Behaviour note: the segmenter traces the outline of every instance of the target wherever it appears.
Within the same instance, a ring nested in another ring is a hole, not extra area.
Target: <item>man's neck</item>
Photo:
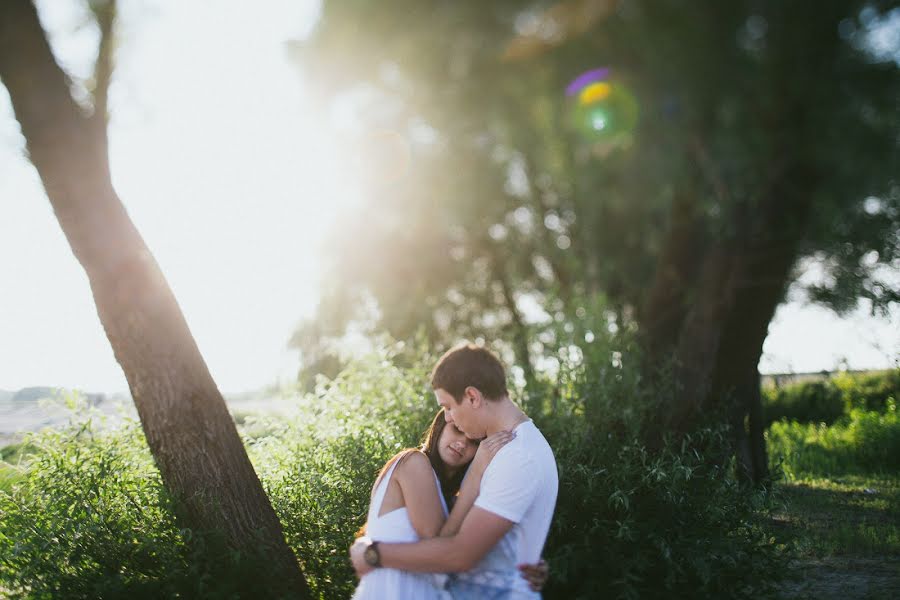
[[[500,431],[510,431],[520,424],[530,419],[526,414],[507,397],[497,401],[493,408],[492,420],[486,431],[487,436]]]

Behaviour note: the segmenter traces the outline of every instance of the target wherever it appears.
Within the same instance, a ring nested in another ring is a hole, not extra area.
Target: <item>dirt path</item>
[[[900,484],[896,478],[874,478],[860,476],[786,484],[781,488],[785,498],[785,511],[775,517],[773,527],[781,536],[795,540],[801,557],[792,566],[793,578],[780,587],[784,599],[805,598],[820,600],[900,600]]]
[[[795,564],[794,569],[798,579],[787,583],[782,587],[783,597],[787,599],[802,598],[821,600],[873,600],[877,599],[892,600],[900,598],[900,559],[893,557],[864,559],[860,558],[833,557],[824,559],[805,559]]]

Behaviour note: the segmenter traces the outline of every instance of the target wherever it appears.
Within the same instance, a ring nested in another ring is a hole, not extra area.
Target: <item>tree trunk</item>
[[[744,267],[736,282],[735,302],[722,334],[722,342],[716,358],[712,387],[712,401],[731,397],[736,411],[733,422],[748,423],[747,438],[748,461],[743,474],[756,483],[764,481],[768,476],[758,366],[769,324],[784,296],[798,252],[798,242],[802,237],[804,224],[808,221],[816,178],[813,171],[800,165],[775,175],[771,188],[765,191],[765,199],[756,210],[755,227],[751,228],[743,249]]]
[[[7,87],[30,154],[66,238],[89,279],[100,320],[127,379],[150,449],[168,489],[178,501],[180,520],[194,531],[222,533],[228,546],[250,557],[265,557],[268,569],[253,583],[273,594],[307,598],[311,596],[296,558],[285,542],[281,525],[253,469],[223,399],[211,377],[180,310],[158,266],[123,207],[111,184],[104,132],[85,116],[69,95],[66,77],[54,61],[33,5],[26,0],[5,0],[0,6],[0,76]]]
[[[639,319],[642,325],[642,336],[648,355],[646,359],[648,365],[655,369],[664,366],[678,340],[680,330],[688,311],[688,293],[694,286],[699,274],[699,257],[708,242],[701,216],[697,214],[694,200],[686,190],[680,190],[673,201],[667,237],[661,252],[653,285],[641,309]]]
[[[689,431],[709,406],[710,393],[725,322],[732,310],[735,294],[735,279],[741,268],[741,257],[732,246],[720,242],[711,246],[704,257],[701,274],[683,322],[675,349],[673,370],[676,388],[665,422],[665,429],[679,434]]]
[[[758,483],[768,478],[758,367],[769,324],[784,294],[809,215],[816,178],[814,172],[802,164],[787,168],[773,167],[771,181],[760,193],[760,200],[738,202],[730,217],[738,234],[729,240],[715,243],[705,252],[700,277],[692,294],[673,292],[671,298],[691,298],[674,349],[674,369],[676,390],[665,423],[666,430],[682,433],[690,429],[706,411],[732,402],[729,419],[734,429],[734,446],[741,476]],[[671,324],[661,331],[671,330]]]

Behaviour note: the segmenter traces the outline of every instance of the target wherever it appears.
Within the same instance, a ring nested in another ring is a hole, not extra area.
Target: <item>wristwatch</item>
[[[378,547],[379,541],[373,541],[365,548],[363,557],[365,561],[369,566],[377,568],[381,566],[381,559]]]

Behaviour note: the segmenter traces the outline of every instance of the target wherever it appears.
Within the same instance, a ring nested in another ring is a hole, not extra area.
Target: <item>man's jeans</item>
[[[451,575],[446,588],[454,600],[512,600],[540,598],[537,594],[524,593],[514,590],[516,579],[522,577],[518,572],[496,571],[479,571],[455,575]]]

